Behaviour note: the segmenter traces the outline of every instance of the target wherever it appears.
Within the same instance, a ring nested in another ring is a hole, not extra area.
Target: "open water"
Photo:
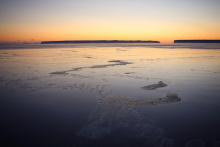
[[[0,44],[0,122],[1,146],[69,146],[73,147],[96,146],[140,147],[144,146],[149,147],[164,147],[207,146],[220,147],[220,44],[72,44],[52,45],[30,44],[10,45]],[[159,103],[160,101],[156,105],[135,103],[131,105],[126,105],[118,100],[111,103],[104,103],[103,99],[115,98],[119,97],[131,100],[146,99],[162,99],[169,93],[176,93],[181,100],[176,102]],[[164,82],[167,86],[149,90],[141,88],[143,87],[158,83],[160,81]]]

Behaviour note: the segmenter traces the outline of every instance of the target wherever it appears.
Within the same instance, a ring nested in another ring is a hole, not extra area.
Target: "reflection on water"
[[[37,45],[25,47],[9,47],[1,46],[0,53],[0,66],[1,122],[1,135],[4,135],[2,144],[29,146],[52,146],[56,145],[61,146],[162,146],[190,146],[194,145],[203,146],[218,146],[220,139],[219,133],[220,129],[220,117],[218,113],[220,109],[219,89],[220,85],[220,45],[212,44],[185,45],[181,44],[139,45],[135,44],[129,45],[114,44],[108,45],[89,45]],[[181,100],[166,102],[166,93],[176,93]],[[148,104],[155,102],[160,105],[153,106],[149,105],[141,105],[142,101]],[[160,82],[164,85],[157,87]],[[116,103],[108,102],[113,99]],[[156,88],[148,89],[155,86]]]

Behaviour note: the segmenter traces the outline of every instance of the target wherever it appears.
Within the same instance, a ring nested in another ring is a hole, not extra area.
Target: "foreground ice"
[[[106,104],[114,103],[119,104],[124,104],[128,106],[141,105],[156,105],[172,103],[176,102],[181,101],[181,98],[178,97],[178,94],[172,93],[167,93],[165,97],[159,98],[141,98],[143,99],[133,98],[117,97],[112,97],[104,99],[101,99],[102,102]]]
[[[173,140],[166,137],[165,134],[164,130],[155,126],[153,120],[147,119],[142,116],[141,115],[138,111],[130,107],[128,107],[121,105],[98,105],[96,109],[92,112],[83,128],[77,132],[77,135],[80,136],[86,137],[92,139],[97,139],[105,137],[109,135],[114,135],[115,140],[116,138],[122,141],[125,137],[129,143],[129,138],[132,139],[137,139],[143,141],[141,142],[142,146],[153,147],[157,146],[158,147],[172,147],[173,143]]]

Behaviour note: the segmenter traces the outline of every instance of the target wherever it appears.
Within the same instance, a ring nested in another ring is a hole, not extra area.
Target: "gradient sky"
[[[116,40],[157,40],[163,42],[173,42],[174,39],[220,39],[220,0],[154,0],[67,0],[63,1],[59,0],[0,0],[0,41],[28,41],[65,40]]]

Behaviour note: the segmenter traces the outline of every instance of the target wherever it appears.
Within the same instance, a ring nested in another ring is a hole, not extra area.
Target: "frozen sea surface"
[[[220,53],[220,44],[90,44],[44,45],[38,44],[36,45],[0,45],[0,117],[1,140],[0,145],[9,146],[75,146],[79,147],[86,146],[138,146],[161,147],[210,146],[219,146],[220,142]],[[172,93],[178,95],[178,100],[166,100],[166,95]],[[165,84],[161,86],[156,85],[161,81]],[[139,102],[143,100],[145,105]],[[155,102],[146,102],[150,100]],[[114,101],[109,102],[112,98]]]

